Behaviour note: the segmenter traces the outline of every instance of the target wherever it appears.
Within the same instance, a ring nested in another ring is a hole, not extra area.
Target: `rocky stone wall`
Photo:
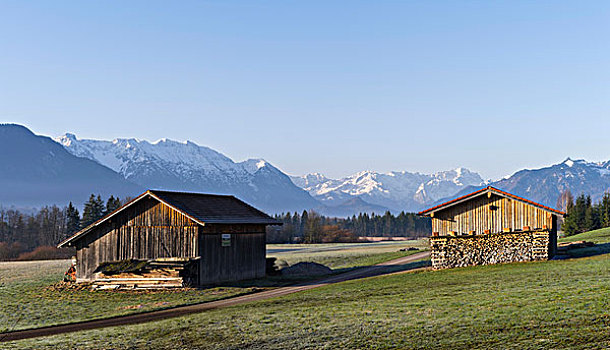
[[[534,231],[503,233],[471,236],[443,236],[430,238],[432,266],[436,269],[501,263],[540,260],[545,260],[549,258],[550,231],[544,230],[540,231]]]

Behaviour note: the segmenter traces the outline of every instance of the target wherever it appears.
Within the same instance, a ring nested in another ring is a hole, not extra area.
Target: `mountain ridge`
[[[387,207],[396,213],[405,210],[414,211],[438,199],[455,193],[465,186],[485,184],[480,175],[463,167],[431,174],[424,174],[416,172],[396,171],[385,173],[370,171],[364,171],[339,179],[331,179],[319,173],[313,173],[301,176],[291,176],[292,181],[297,185],[308,191],[313,197],[328,205],[339,202],[343,202],[354,197],[359,197],[369,203]]]
[[[192,141],[181,142],[165,139],[154,142],[132,138],[118,138],[111,141],[102,140],[78,139],[75,134],[67,133],[55,139],[67,150],[75,155],[87,158],[112,168],[127,179],[147,188],[155,188],[167,190],[181,190],[225,194],[231,194],[266,211],[277,212],[311,209],[318,207],[319,203],[306,192],[293,184],[289,177],[264,159],[250,159],[240,162],[235,162],[228,157],[208,147],[198,145]]]
[[[558,202],[561,192],[569,190],[574,197],[582,194],[590,195],[593,201],[599,201],[605,192],[610,192],[610,161],[590,162],[583,159],[574,160],[568,157],[562,162],[541,168],[531,169],[523,169],[501,179],[489,183],[489,185],[550,207],[565,211]],[[471,186],[463,189],[455,194],[436,201],[433,205],[439,204],[472,192],[478,190],[482,186]]]
[[[2,186],[0,192],[0,202],[4,205],[22,207],[32,207],[55,204],[65,205],[71,201],[78,205],[82,204],[92,192],[103,196],[116,195],[124,197],[135,195],[144,190],[140,186],[128,181],[112,170],[98,163],[85,158],[74,156],[50,138],[45,136],[36,135],[27,128],[16,124],[0,124],[0,182]]]
[[[0,124],[0,160],[4,166],[0,168],[0,203],[4,206],[37,206],[49,204],[82,203],[91,192],[104,195],[134,196],[147,188],[171,190],[232,194],[268,212],[279,213],[314,209],[325,215],[352,215],[362,211],[379,213],[384,212],[417,211],[484,186],[490,185],[551,207],[557,207],[557,199],[562,191],[570,190],[575,197],[582,193],[590,195],[595,202],[610,189],[610,161],[591,162],[567,157],[563,162],[536,169],[524,169],[496,181],[484,181],[479,174],[464,168],[459,168],[428,174],[404,171],[382,173],[368,170],[339,179],[331,179],[318,172],[300,176],[289,176],[262,158],[257,158],[236,162],[221,153],[190,141],[180,142],[166,139],[150,142],[133,138],[117,139],[111,141],[79,139],[73,134],[67,133],[53,140],[45,136],[36,135],[24,126],[13,124]]]

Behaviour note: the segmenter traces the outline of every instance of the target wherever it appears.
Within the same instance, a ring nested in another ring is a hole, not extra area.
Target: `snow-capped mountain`
[[[293,184],[289,177],[263,159],[252,159],[241,162],[235,162],[224,155],[210,148],[198,145],[190,141],[180,142],[164,139],[155,142],[133,139],[116,139],[111,141],[80,139],[69,133],[55,139],[74,155],[93,160],[114,170],[130,181],[147,188],[189,191],[200,191],[212,193],[232,194],[262,209],[272,213],[316,208],[320,204],[306,192]]]
[[[54,140],[47,137],[35,135],[24,126],[3,123],[0,127],[1,160],[0,175],[0,205],[35,206],[50,204],[65,205],[69,200],[79,205],[92,193],[99,193],[106,197],[110,195],[133,196],[147,188],[151,188],[233,194],[270,213],[314,209],[326,215],[349,215],[361,212],[414,211],[471,191],[480,186],[489,184],[555,208],[561,191],[570,190],[574,196],[587,193],[595,202],[610,190],[610,161],[600,162],[567,159],[561,163],[538,169],[526,169],[494,182],[485,182],[478,174],[462,168],[430,174],[403,172],[378,173],[371,171],[364,171],[342,179],[330,179],[318,173],[290,177],[263,159],[252,159],[237,163],[215,150],[189,142],[179,142],[163,139],[153,143],[134,139],[117,139],[112,141],[82,140],[69,133]]]
[[[510,176],[493,183],[494,186],[552,207],[557,206],[557,200],[563,190],[568,190],[575,196],[582,194],[590,195],[594,201],[599,200],[605,192],[610,191],[610,161],[602,162],[588,162],[584,160],[573,160],[568,157],[565,161],[545,168],[521,170]]]
[[[365,171],[340,179],[330,179],[318,173],[291,177],[292,181],[298,186],[306,190],[315,198],[330,206],[337,205],[355,197],[359,198],[368,203],[389,208],[394,211],[411,211],[418,210],[439,199],[450,196],[469,186],[478,186],[484,183],[480,175],[462,167],[457,169],[430,174],[413,173],[404,171],[400,172],[379,173],[371,171]]]
[[[36,135],[24,126],[12,124],[0,124],[0,182],[0,206],[33,207],[56,204],[61,206],[66,205],[71,201],[78,207],[86,201],[91,193],[100,194],[105,198],[111,195],[116,195],[123,198],[141,193],[144,189],[136,184],[126,180],[114,171],[96,162],[72,155],[61,146],[48,137]]]

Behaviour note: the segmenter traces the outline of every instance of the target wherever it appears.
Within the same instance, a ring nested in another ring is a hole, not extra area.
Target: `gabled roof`
[[[134,199],[90,225],[75,234],[58,245],[58,247],[63,247],[85,235],[93,229],[134,204],[145,198],[153,198],[179,212],[195,222],[203,226],[207,224],[250,224],[281,225],[281,223],[263,212],[232,196],[228,195],[219,195],[196,193],[155,190],[148,190]]]
[[[151,190],[150,192],[154,197],[177,210],[192,218],[203,225],[208,224],[279,224],[279,222],[263,212],[253,207],[233,196],[227,195],[216,195],[196,193],[164,191],[158,190]]]
[[[428,216],[430,214],[458,204],[472,199],[481,196],[491,193],[498,195],[502,197],[509,198],[526,203],[552,213],[558,215],[565,215],[565,213],[561,211],[551,208],[541,204],[518,196],[501,190],[491,186],[483,188],[466,195],[462,196],[446,202],[419,212],[418,215]]]

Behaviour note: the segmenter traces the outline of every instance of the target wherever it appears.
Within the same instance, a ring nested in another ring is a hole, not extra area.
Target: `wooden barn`
[[[430,217],[432,221],[431,254],[433,266],[437,268],[452,267],[505,262],[538,260],[551,258],[556,254],[557,242],[558,218],[565,216],[562,212],[490,186],[425,210],[417,214]]]
[[[266,214],[232,196],[149,190],[62,242],[59,247],[72,246],[76,248],[76,282],[88,281],[115,286],[121,285],[143,286],[166,285],[170,286],[195,285],[211,285],[216,283],[264,277],[266,261],[266,225],[276,225],[281,224]]]

